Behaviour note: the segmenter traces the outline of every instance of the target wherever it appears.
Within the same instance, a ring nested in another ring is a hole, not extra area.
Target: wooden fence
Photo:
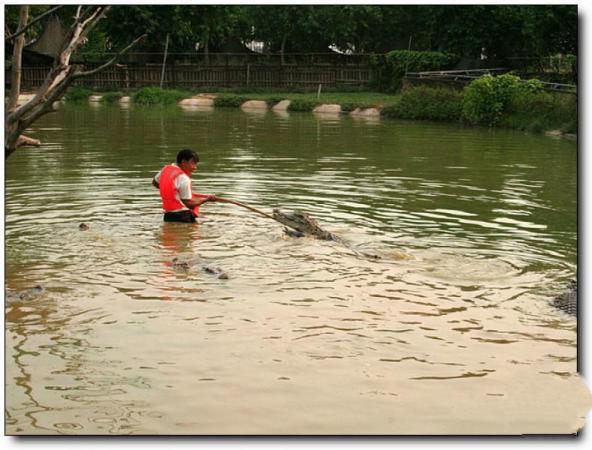
[[[372,78],[372,69],[368,66],[296,66],[280,65],[274,66],[248,64],[244,66],[171,65],[165,68],[163,87],[191,88],[208,87],[316,87],[320,84],[330,87],[365,87]],[[160,86],[162,71],[162,64],[146,64],[144,65],[123,65],[109,68],[92,76],[75,82],[92,88],[130,89],[148,86]],[[24,67],[22,71],[22,86],[27,90],[41,85],[50,68],[37,66],[35,67]],[[5,79],[10,80],[8,73]],[[87,70],[93,66],[85,66]]]

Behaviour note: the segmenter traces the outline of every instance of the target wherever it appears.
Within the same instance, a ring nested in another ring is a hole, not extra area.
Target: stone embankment
[[[264,111],[271,110],[277,112],[287,112],[292,101],[285,99],[271,106],[265,100],[248,100],[241,104],[240,108],[245,111]],[[182,107],[215,107],[214,101],[216,94],[200,94],[190,98],[184,99],[177,103]],[[316,114],[340,114],[344,112],[342,106],[338,104],[320,104],[311,111]],[[366,117],[380,117],[380,109],[376,108],[357,108],[349,113],[353,116]]]

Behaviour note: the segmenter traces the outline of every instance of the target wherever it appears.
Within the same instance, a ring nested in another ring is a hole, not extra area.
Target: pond
[[[31,134],[43,141],[43,147],[21,149],[5,163],[5,283],[9,293],[42,285],[44,291],[33,299],[6,298],[6,430],[8,434],[457,434],[572,433],[582,426],[591,396],[577,373],[577,320],[548,304],[575,276],[577,260],[577,143],[515,132],[446,125],[296,113],[252,112],[218,109],[151,109],[68,105],[37,123]],[[201,161],[193,177],[193,190],[220,195],[271,213],[272,208],[304,211],[346,243],[285,236],[279,223],[229,203],[204,205],[198,224],[163,223],[159,196],[150,178],[184,146],[198,151]],[[204,270],[204,266],[219,268],[229,276],[226,281]],[[381,255],[379,261],[363,257],[357,250]],[[79,231],[81,221],[91,228]]]

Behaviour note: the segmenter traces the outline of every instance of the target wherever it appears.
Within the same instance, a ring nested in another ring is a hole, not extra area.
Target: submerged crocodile
[[[217,278],[222,279],[229,279],[228,274],[218,267],[216,267],[209,265],[202,265],[201,267],[203,271],[209,274],[213,275],[217,275]],[[183,261],[176,257],[172,259],[171,265],[174,269],[182,271],[188,271],[191,266],[189,262]]]
[[[577,281],[572,280],[569,285],[567,289],[562,293],[553,299],[551,303],[553,306],[571,315],[577,315]]]
[[[40,285],[37,285],[33,287],[22,291],[15,291],[6,289],[6,300],[9,302],[28,301],[33,300],[40,296],[45,291],[44,287]]]
[[[338,236],[321,228],[315,219],[306,214],[299,211],[294,211],[289,213],[280,211],[279,209],[273,209],[273,218],[284,225],[284,232],[292,237],[302,237],[306,235],[310,235],[322,240],[329,240],[339,242],[343,244],[349,249],[360,255],[373,259],[380,259],[380,256],[363,252],[353,248],[346,242]]]

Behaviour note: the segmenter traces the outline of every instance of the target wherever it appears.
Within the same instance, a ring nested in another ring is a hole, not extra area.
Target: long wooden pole
[[[273,216],[255,208],[250,206],[230,199],[220,197],[216,196],[216,202],[228,203],[236,205],[247,209],[274,220],[277,220]]]
[[[160,87],[162,90],[164,79],[165,71],[167,54],[168,50],[169,36],[168,32],[166,38],[164,57],[163,60],[161,76]]]

